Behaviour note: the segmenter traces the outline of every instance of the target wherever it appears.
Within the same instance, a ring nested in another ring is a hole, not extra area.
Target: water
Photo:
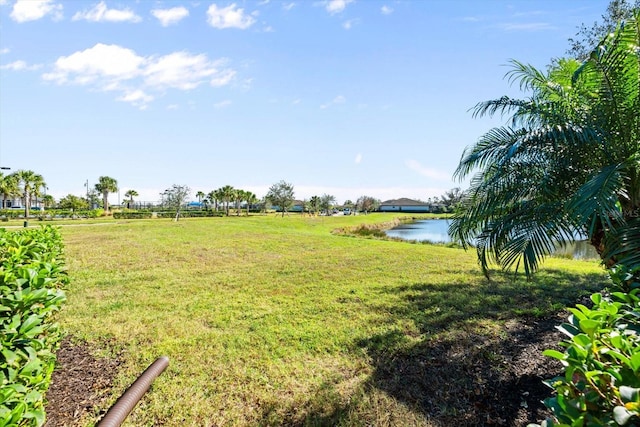
[[[448,234],[448,229],[451,221],[446,219],[434,219],[432,220],[420,220],[409,223],[405,223],[386,231],[387,236],[410,241],[427,241],[435,243],[449,243],[451,240]],[[564,248],[558,248],[555,255],[570,257],[574,259],[600,259],[594,248],[585,241],[578,241],[573,244],[568,245]]]

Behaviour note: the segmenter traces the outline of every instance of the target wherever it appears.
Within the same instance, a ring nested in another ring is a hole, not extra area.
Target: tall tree
[[[294,188],[292,184],[288,183],[282,180],[277,183],[272,185],[269,189],[267,195],[265,196],[272,204],[277,206],[281,209],[283,218],[288,209],[292,206],[294,199]]]
[[[198,197],[198,201],[201,205],[203,200],[206,196],[205,193],[202,191],[198,191],[196,194],[197,199]]]
[[[1,208],[6,210],[7,206],[7,199],[19,196],[20,194],[17,178],[14,174],[6,175],[0,172],[0,194],[2,194],[2,203]]]
[[[14,173],[14,178],[17,182],[22,199],[24,203],[25,213],[25,218],[28,218],[33,195],[39,193],[40,188],[46,185],[42,176],[30,170],[19,170]]]
[[[486,273],[489,262],[495,261],[505,268],[523,266],[527,274],[534,272],[542,259],[560,245],[573,241],[581,234],[587,236],[609,268],[617,263],[640,266],[640,99],[640,37],[639,12],[635,11],[634,17],[602,41],[583,64],[568,60],[560,61],[546,73],[514,61],[508,77],[533,94],[527,99],[519,100],[506,97],[478,104],[475,109],[475,116],[511,113],[511,125],[491,130],[465,151],[455,174],[462,179],[477,170],[449,232],[465,246],[475,242],[481,266]]]
[[[63,209],[67,209],[78,210],[85,209],[89,208],[89,201],[84,198],[79,197],[71,194],[69,194],[59,200],[58,206]]]
[[[567,51],[567,55],[580,61],[588,59],[589,54],[593,51],[603,38],[616,30],[618,24],[622,21],[632,18],[634,10],[640,9],[640,0],[611,0],[607,8],[606,13],[602,15],[602,22],[595,22],[590,26],[583,24],[579,27],[579,30],[574,38],[569,39],[571,46]]]
[[[219,189],[220,200],[224,201],[225,207],[226,216],[229,216],[229,205],[232,199],[234,198],[235,190],[232,186],[228,185],[225,185]]]
[[[217,211],[218,209],[218,203],[219,199],[218,196],[218,192],[214,190],[209,192],[206,197],[207,202],[211,205],[212,205],[214,210]]]
[[[124,196],[129,198],[129,199],[127,203],[127,208],[130,208],[134,201],[133,198],[139,196],[138,192],[135,190],[131,189],[126,191],[124,195]]]
[[[168,189],[163,192],[165,204],[171,209],[175,209],[176,211],[175,221],[178,221],[180,216],[180,212],[182,208],[185,204],[188,198],[191,191],[189,187],[185,185],[178,185],[174,184]]]
[[[257,196],[252,192],[250,191],[245,191],[244,198],[245,201],[247,205],[246,211],[246,215],[249,216],[249,213],[250,209],[258,200]]]
[[[320,208],[328,213],[326,214],[329,215],[332,208],[336,200],[335,196],[324,193],[320,198]]]
[[[320,197],[318,196],[312,196],[309,201],[309,205],[310,211],[311,212],[315,215],[317,215],[320,210]]]
[[[106,176],[100,176],[97,183],[95,185],[95,190],[102,194],[103,200],[103,207],[106,215],[109,211],[109,206],[108,197],[109,193],[114,193],[118,191],[118,184],[116,179]]]
[[[381,201],[373,197],[364,195],[357,199],[356,204],[356,208],[366,213],[377,210],[381,203]]]

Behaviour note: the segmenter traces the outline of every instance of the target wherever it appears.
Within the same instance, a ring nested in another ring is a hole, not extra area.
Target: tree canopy
[[[293,204],[294,198],[294,188],[292,184],[288,183],[282,180],[277,183],[272,185],[269,189],[267,194],[265,197],[270,201],[272,205],[278,206],[281,210],[283,216]]]
[[[527,274],[534,272],[542,259],[558,246],[586,235],[607,265],[640,265],[640,80],[640,37],[639,14],[636,10],[633,16],[600,42],[583,64],[573,60],[560,60],[546,73],[514,60],[507,78],[532,95],[525,99],[502,98],[477,104],[474,111],[475,116],[510,114],[510,124],[490,130],[464,152],[455,174],[460,180],[473,173],[470,186],[450,227],[450,233],[465,246],[475,244],[481,265],[485,272],[490,262],[496,262],[505,268],[522,266]]]

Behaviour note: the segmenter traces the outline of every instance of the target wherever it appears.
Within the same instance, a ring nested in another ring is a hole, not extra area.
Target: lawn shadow
[[[370,381],[371,386],[382,390],[442,425],[500,425],[519,426],[544,419],[547,413],[541,401],[552,394],[542,381],[562,373],[561,364],[542,355],[543,350],[557,347],[562,335],[553,328],[565,319],[564,307],[572,305],[606,285],[605,274],[577,275],[557,270],[545,270],[529,281],[521,277],[500,273],[494,274],[491,282],[469,286],[463,283],[419,284],[385,290],[397,294],[399,302],[395,307],[379,307],[387,312],[390,325],[410,321],[419,332],[393,329],[384,334],[370,337],[357,343],[359,347],[365,349],[372,359],[375,369]]]
[[[546,270],[530,280],[501,273],[494,274],[492,281],[471,285],[464,283],[418,283],[401,287],[388,287],[379,291],[395,294],[397,303],[370,307],[383,314],[384,332],[357,341],[352,351],[367,354],[374,369],[358,395],[346,403],[335,403],[327,410],[327,393],[332,393],[330,383],[309,400],[309,411],[304,419],[292,417],[283,424],[299,426],[394,425],[394,422],[359,419],[358,415],[402,408],[420,416],[421,422],[402,423],[402,416],[396,419],[403,424],[441,426],[525,426],[529,423],[543,420],[548,414],[542,402],[552,391],[541,382],[562,373],[559,362],[541,355],[546,348],[557,348],[562,336],[554,327],[566,319],[564,307],[585,301],[586,296],[606,286],[605,274],[575,275],[557,270]],[[373,395],[388,396],[387,400],[370,400]],[[264,425],[270,425],[266,416]]]

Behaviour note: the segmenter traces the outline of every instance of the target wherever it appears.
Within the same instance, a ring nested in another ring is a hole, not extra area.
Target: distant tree
[[[453,208],[461,202],[463,198],[464,194],[461,188],[457,187],[447,191],[440,197],[439,201],[448,209]]]
[[[373,197],[364,195],[358,198],[356,202],[356,209],[357,209],[366,213],[377,210],[381,203],[381,201]]]
[[[198,191],[196,194],[197,199],[198,197],[198,201],[201,205],[203,200],[206,196],[205,193],[201,191]]]
[[[0,194],[2,194],[2,203],[1,208],[6,209],[7,202],[6,204],[7,199],[15,197],[20,196],[20,192],[17,177],[13,174],[7,175],[3,175],[0,171]]]
[[[316,215],[319,213],[320,209],[321,200],[319,196],[314,196],[310,198],[309,203],[310,212]]]
[[[249,191],[245,191],[244,198],[245,201],[247,205],[246,212],[246,214],[248,217],[251,206],[257,203],[258,199],[256,195],[253,192]]]
[[[211,191],[206,195],[206,199],[207,203],[213,207],[213,210],[217,211],[218,209],[218,202],[219,200],[217,191]]]
[[[608,34],[613,33],[619,23],[623,20],[627,20],[633,17],[633,11],[640,9],[640,0],[611,0],[607,8],[606,13],[602,15],[602,22],[594,22],[590,27],[583,23],[576,34],[575,38],[570,38],[569,42],[571,46],[566,52],[571,57],[581,61],[588,59],[589,55],[596,47]]]
[[[58,203],[58,207],[62,209],[70,209],[75,211],[89,208],[89,204],[87,200],[83,198],[70,194],[60,199]]]
[[[89,209],[94,209],[99,206],[100,206],[101,200],[101,195],[95,188],[88,191],[87,200],[89,204]]]
[[[235,188],[229,185],[225,185],[225,186],[220,188],[219,191],[219,196],[221,201],[225,204],[225,208],[226,216],[229,216],[229,206],[230,202],[234,199],[235,195]]]
[[[175,221],[178,221],[180,216],[180,212],[182,208],[185,204],[188,198],[191,191],[189,187],[185,185],[174,185],[168,189],[164,191],[164,201],[167,207],[171,209],[175,209],[176,211]]]
[[[293,204],[294,198],[294,188],[292,184],[288,183],[282,180],[277,183],[272,185],[269,189],[266,197],[272,204],[277,206],[281,209],[283,218],[284,215]]]
[[[133,203],[134,202],[133,197],[137,197],[139,195],[137,191],[132,189],[131,189],[126,192],[125,193],[124,195],[130,199],[127,202],[127,208],[130,208]]]
[[[106,215],[109,211],[109,206],[108,197],[109,193],[114,193],[118,191],[118,184],[116,179],[106,176],[100,176],[96,185],[95,183],[95,190],[102,194],[103,202],[103,207]]]
[[[324,193],[320,198],[320,209],[326,211],[328,215],[330,211],[335,203],[336,199],[335,196]]]
[[[241,189],[235,189],[233,196],[234,202],[235,202],[236,216],[240,216],[241,207],[242,201],[246,200],[245,199],[245,191]]]
[[[42,202],[44,209],[46,209],[50,208],[55,205],[55,200],[53,196],[51,195],[44,195],[41,200],[42,200]]]
[[[13,174],[18,185],[20,194],[24,203],[25,213],[25,218],[29,218],[29,212],[32,198],[35,194],[39,194],[39,189],[46,185],[42,176],[30,170],[19,170]]]

